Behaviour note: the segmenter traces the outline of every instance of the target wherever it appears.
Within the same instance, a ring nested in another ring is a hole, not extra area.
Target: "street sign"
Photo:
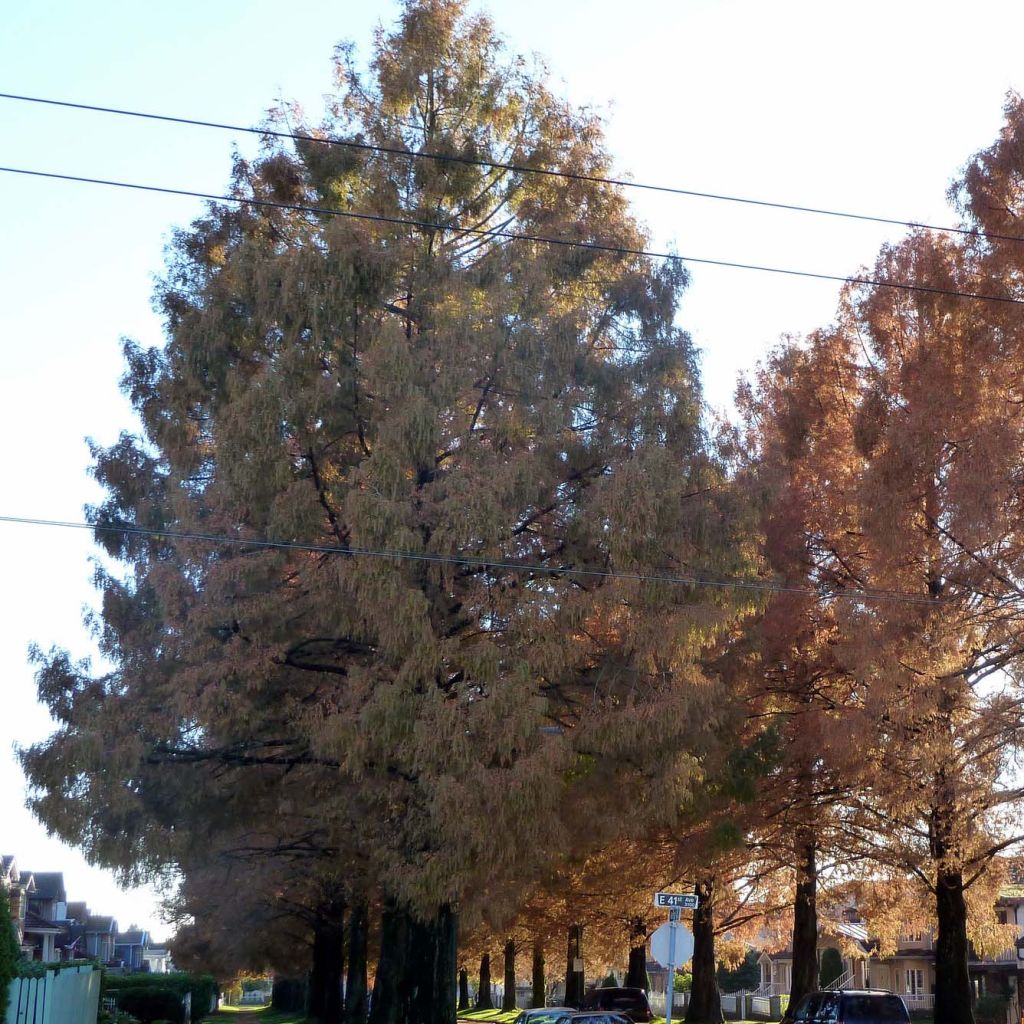
[[[692,893],[687,894],[659,892],[654,895],[654,906],[662,908],[696,909],[699,903],[697,895]]]
[[[653,934],[651,940],[651,949],[652,957],[663,966],[675,968],[685,963],[693,957],[694,941],[692,933],[682,923],[665,922]]]

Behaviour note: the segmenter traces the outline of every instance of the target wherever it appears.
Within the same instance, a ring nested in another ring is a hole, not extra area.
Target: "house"
[[[68,907],[63,872],[33,872],[34,891],[29,897],[29,910],[46,920],[53,922],[61,922],[66,920]]]
[[[116,919],[108,916],[94,915],[88,912],[85,904],[70,904],[69,915],[74,907],[76,916],[68,921],[69,938],[74,941],[79,955],[108,964],[115,960],[115,947],[118,930]]]
[[[23,927],[24,936],[23,947],[31,959],[52,962],[65,958],[63,952],[66,947],[68,935],[64,921],[66,917],[67,899],[62,873],[58,872],[29,873],[33,885],[26,891],[27,905]]]
[[[129,971],[144,971],[145,953],[150,946],[150,938],[149,933],[132,925],[128,931],[116,934],[113,959],[120,962]]]
[[[167,973],[174,970],[169,951],[165,946],[150,946],[143,951],[143,970],[147,970],[152,973]]]
[[[878,943],[871,939],[862,921],[861,922],[823,923],[819,926],[818,958],[825,949],[831,947],[849,952],[852,944],[856,956],[843,956],[844,973],[834,987],[866,987],[889,990],[899,994],[910,1010],[929,1010],[933,1007],[936,977],[935,962],[935,936],[931,930],[908,930],[899,936],[894,954],[885,958],[878,956]],[[969,970],[977,996],[1000,995],[1016,1001],[1018,965],[1017,946],[1008,943],[1008,948],[992,957],[980,957],[972,948],[969,963]],[[786,994],[791,986],[792,952],[788,949],[775,953],[762,953],[758,961],[761,967],[761,986],[758,991],[767,994]],[[1015,926],[1018,936],[1024,937],[1024,884],[1015,882],[1001,889],[996,908],[997,917],[1003,924]]]
[[[10,914],[18,943],[25,955],[31,956],[33,952],[33,941],[26,938],[26,920],[29,904],[29,898],[34,890],[34,881],[31,874],[20,870],[13,855],[2,855],[0,859],[0,884],[6,890],[10,907]]]
[[[844,913],[845,921],[819,921],[818,952],[819,962],[824,951],[829,948],[852,949],[857,952],[857,956],[844,956],[843,961],[844,972],[840,980],[842,986],[863,988],[868,987],[867,958],[871,956],[873,947],[867,929],[854,913]],[[789,995],[792,981],[792,951],[790,947],[773,953],[762,952],[758,960],[761,973],[761,981],[757,993],[767,995]]]

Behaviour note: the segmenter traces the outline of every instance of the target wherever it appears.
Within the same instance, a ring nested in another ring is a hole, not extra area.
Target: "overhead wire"
[[[536,573],[540,575],[624,580],[634,582],[803,595],[820,599],[824,597],[874,601],[889,601],[934,606],[940,602],[930,596],[880,589],[837,590],[826,593],[814,588],[736,577],[713,579],[707,577],[667,573],[639,572],[518,562],[481,557],[365,547],[317,544],[271,539],[235,537],[189,531],[155,529],[129,524],[92,523],[0,514],[0,523],[81,530],[230,546],[371,558],[412,561],[472,568]]]
[[[394,216],[284,202],[274,200],[220,194],[0,165],[0,173],[86,184],[90,184],[249,206],[418,228],[426,230],[526,242],[662,260],[768,273],[848,284],[859,284],[896,290],[1023,306],[1024,300],[1008,296],[979,293],[856,275],[839,275],[684,255],[671,252],[625,247],[501,229],[468,227]]]
[[[257,128],[228,123],[12,93],[0,93],[0,99],[197,127],[348,148],[353,150],[488,168],[640,190],[822,216],[969,236],[980,235],[976,229],[848,211],[696,190],[613,177],[582,173],[427,150],[413,150],[355,139],[345,139],[286,131],[269,127]],[[987,238],[1008,241],[1024,242],[1024,237],[986,233]]]

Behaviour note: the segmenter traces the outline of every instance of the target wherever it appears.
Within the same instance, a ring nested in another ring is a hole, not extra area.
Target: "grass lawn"
[[[306,1017],[302,1012],[283,1012],[274,1010],[268,1007],[264,1008],[256,1007],[223,1007],[217,1012],[203,1019],[203,1024],[219,1022],[219,1024],[274,1024],[304,1024]]]

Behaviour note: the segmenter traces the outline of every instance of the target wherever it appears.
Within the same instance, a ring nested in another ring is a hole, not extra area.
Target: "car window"
[[[794,1017],[794,1021],[807,1022],[834,1022],[838,1019],[839,1000],[837,996],[831,993],[815,993],[805,997],[799,1006]]]
[[[844,995],[843,1010],[844,1024],[889,1024],[889,1022],[899,1022],[903,1024],[908,1021],[908,1015],[902,1000],[893,995]]]

